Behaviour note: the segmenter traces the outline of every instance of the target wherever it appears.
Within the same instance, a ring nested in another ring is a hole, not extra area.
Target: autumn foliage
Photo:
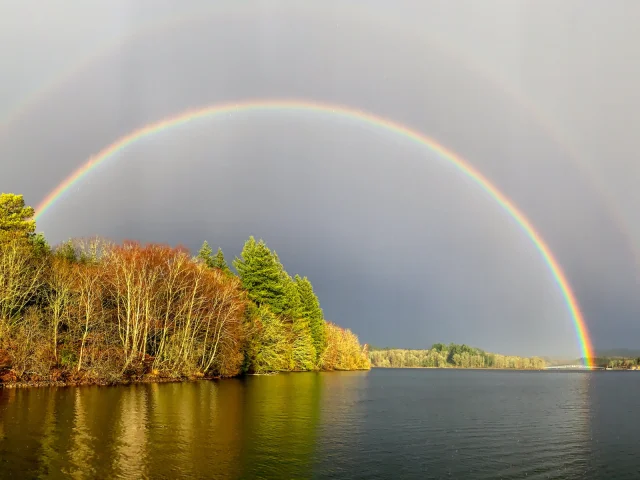
[[[242,259],[236,259],[242,270],[237,277],[230,271],[220,249],[215,255],[207,245],[195,258],[184,248],[127,241],[119,246],[100,239],[70,241],[51,251],[34,231],[32,224],[23,225],[19,220],[31,212],[17,195],[4,202],[7,211],[0,210],[0,367],[3,382],[16,380],[113,383],[125,380],[224,376],[281,371],[357,369],[369,368],[368,357],[353,333],[325,322],[308,278],[290,278],[275,255],[262,242],[248,241]],[[267,263],[272,270],[260,273]]]

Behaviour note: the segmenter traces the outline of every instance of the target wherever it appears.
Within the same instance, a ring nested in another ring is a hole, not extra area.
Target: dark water
[[[442,370],[375,370],[367,372],[289,374],[212,382],[106,387],[0,390],[0,478],[374,478],[547,479],[640,479],[640,372],[518,372]]]

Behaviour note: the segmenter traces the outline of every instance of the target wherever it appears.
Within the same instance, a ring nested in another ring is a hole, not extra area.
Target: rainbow
[[[522,212],[484,176],[469,163],[450,150],[428,137],[406,126],[372,114],[340,105],[322,104],[299,100],[257,100],[238,103],[218,104],[186,111],[177,115],[142,127],[121,138],[97,153],[72,173],[51,192],[44,199],[36,208],[34,217],[37,221],[54,205],[57,200],[75,184],[99,165],[141,139],[202,118],[253,111],[308,111],[328,114],[354,120],[395,133],[419,144],[436,153],[474,182],[501,206],[517,223],[533,243],[544,259],[562,293],[565,302],[574,323],[582,355],[587,366],[591,366],[593,351],[586,324],[575,296],[563,271],[545,241]]]
[[[636,275],[640,275],[640,253],[628,224],[610,190],[602,181],[597,171],[589,162],[586,154],[569,141],[566,134],[552,118],[541,111],[538,103],[533,101],[506,79],[490,69],[489,65],[469,56],[467,52],[418,24],[408,23],[406,18],[397,17],[390,11],[341,2],[339,15],[349,21],[356,19],[362,23],[384,28],[395,37],[401,37],[412,43],[425,43],[461,63],[472,73],[480,76],[494,84],[504,94],[529,114],[545,134],[563,150],[569,160],[602,201],[623,239],[636,267]],[[38,100],[52,94],[70,80],[93,65],[103,62],[107,57],[137,38],[142,38],[152,33],[163,33],[191,26],[197,23],[207,22],[220,15],[227,17],[253,15],[261,11],[248,3],[217,0],[215,5],[194,9],[178,16],[172,15],[148,21],[134,31],[111,38],[92,53],[72,65],[58,76],[48,81],[41,87],[11,109],[5,118],[0,117],[0,132],[36,104]],[[318,7],[307,2],[287,2],[282,5],[271,5],[268,11],[286,14],[310,14],[315,20],[334,11],[323,6]],[[327,20],[332,18],[329,14]]]

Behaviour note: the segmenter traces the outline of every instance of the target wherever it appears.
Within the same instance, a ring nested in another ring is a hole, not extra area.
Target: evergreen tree
[[[284,287],[283,310],[283,314],[286,320],[293,322],[303,317],[302,306],[299,292],[294,281],[284,269],[281,264],[279,264],[282,271],[282,282]]]
[[[249,298],[255,302],[258,306],[267,305],[274,314],[279,315],[285,312],[285,282],[283,281],[282,268],[277,258],[268,248],[262,239],[257,243],[252,235],[246,242],[241,253],[241,258],[236,258],[233,263],[241,280],[243,288],[247,291]]]
[[[223,250],[219,247],[217,252],[212,260],[214,268],[218,268],[228,275],[232,273],[224,257]]]
[[[30,238],[34,235],[35,229],[35,222],[32,218],[35,212],[32,207],[26,206],[22,195],[18,195],[7,193],[0,193],[0,236],[5,238],[10,237],[16,237]]]
[[[287,348],[288,348],[287,341],[286,328],[280,319],[270,311],[267,305],[260,307],[252,307],[250,315],[252,318],[252,324],[246,350],[246,354],[247,370],[256,373],[261,373],[279,371],[288,369],[286,358]]]
[[[52,251],[46,239],[42,233],[33,234],[30,238],[30,241],[35,253],[39,256],[43,256],[47,255]]]
[[[212,268],[215,266],[214,263],[213,252],[207,241],[204,241],[203,244],[198,253],[197,258],[203,262],[207,267]]]
[[[318,359],[326,347],[326,330],[324,324],[324,316],[318,299],[313,290],[312,284],[307,277],[301,277],[296,275],[295,280],[295,284],[299,293],[301,308],[301,315],[308,320],[309,328]]]
[[[302,304],[299,291],[296,283],[283,268],[283,279],[285,286],[285,305],[283,314],[286,320],[290,323],[291,335],[290,341],[291,351],[289,368],[293,370],[311,370],[315,369],[317,361],[317,353],[314,343],[309,324],[309,319],[304,316]]]
[[[63,258],[72,263],[78,261],[78,256],[75,248],[73,244],[72,240],[68,240],[57,247],[55,251],[55,255]]]
[[[317,360],[317,354],[311,334],[308,321],[304,318],[298,318],[291,325],[291,337],[289,343],[291,347],[290,362],[289,368],[292,370],[312,370],[316,368]]]

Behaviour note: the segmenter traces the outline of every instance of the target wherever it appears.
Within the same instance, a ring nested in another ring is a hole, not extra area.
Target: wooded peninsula
[[[309,278],[288,275],[275,251],[271,251],[264,242],[250,237],[233,263],[237,275],[229,267],[220,248],[215,254],[206,241],[197,255],[193,257],[186,248],[128,241],[118,245],[100,238],[70,240],[52,249],[42,234],[35,233],[34,209],[25,205],[22,195],[1,193],[0,198],[0,383],[5,384],[110,384],[140,381],[156,381],[293,371],[370,369],[368,350],[361,346],[356,335],[326,320]]]

